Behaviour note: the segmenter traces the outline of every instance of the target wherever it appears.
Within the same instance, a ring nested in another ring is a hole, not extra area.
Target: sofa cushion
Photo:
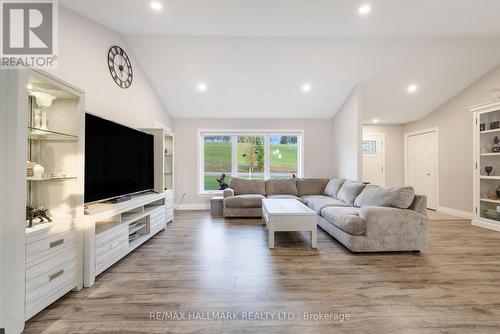
[[[334,178],[329,181],[325,189],[324,194],[325,195],[335,198],[337,197],[339,191],[343,184],[346,180],[342,178]]]
[[[298,192],[297,191],[296,179],[290,178],[292,179],[284,179],[268,180],[265,182],[266,192],[267,195],[290,195],[297,196]]]
[[[328,179],[318,178],[303,178],[301,179],[297,179],[297,188],[299,196],[314,195],[320,195],[324,193],[326,186],[329,181]]]
[[[333,198],[329,196],[321,195],[307,195],[309,196],[304,196],[301,198],[305,201],[306,205],[319,214],[323,208],[330,206],[336,206],[347,207],[349,206],[345,203],[339,200]]]
[[[245,195],[240,195],[224,198],[224,206],[231,208],[262,208],[262,201],[265,197],[259,194],[247,194]]]
[[[385,188],[374,185],[367,185],[356,199],[354,203],[356,207],[370,206],[391,207],[406,209],[410,207],[415,197],[415,192],[413,187],[401,187]]]
[[[365,187],[365,185],[351,180],[346,180],[340,189],[336,198],[352,206],[354,205],[355,200]]]
[[[306,204],[304,200],[301,198],[296,196],[290,195],[268,195],[267,198],[272,199],[295,199],[304,204]]]
[[[249,179],[237,178],[232,178],[230,182],[230,188],[234,190],[235,194],[236,195],[255,194],[266,195],[265,182],[264,180]]]
[[[350,207],[329,207],[322,209],[321,214],[328,221],[342,230],[352,235],[363,235],[366,231],[366,224],[365,220],[359,217],[360,208]]]

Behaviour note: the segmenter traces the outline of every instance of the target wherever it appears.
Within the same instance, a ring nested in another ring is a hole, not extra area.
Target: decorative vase
[[[491,172],[493,171],[493,167],[491,166],[485,166],[484,169],[488,176],[490,176]]]
[[[45,170],[43,166],[39,164],[36,164],[33,168],[33,177],[36,178],[41,179],[43,175]]]

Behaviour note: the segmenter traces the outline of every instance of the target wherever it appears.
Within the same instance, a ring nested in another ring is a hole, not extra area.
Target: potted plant
[[[219,185],[219,190],[224,190],[228,188],[229,186],[225,181],[226,174],[222,173],[219,179],[216,179]]]

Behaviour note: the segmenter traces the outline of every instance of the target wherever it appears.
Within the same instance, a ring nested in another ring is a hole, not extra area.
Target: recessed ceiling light
[[[204,83],[198,83],[197,89],[201,92],[205,92],[207,89],[207,85]]]
[[[407,88],[407,92],[409,93],[413,93],[417,92],[418,88],[418,85],[414,84],[410,84]]]
[[[371,121],[374,123],[379,123],[379,119],[376,118]]]
[[[162,10],[163,6],[161,2],[155,1],[151,2],[150,5],[151,9],[156,10],[154,11],[158,11]]]
[[[306,93],[310,92],[312,88],[311,84],[307,83],[306,83],[302,85],[302,91]]]
[[[372,8],[369,4],[365,4],[361,6],[360,6],[358,10],[358,13],[362,16],[366,16],[371,13],[372,9]]]

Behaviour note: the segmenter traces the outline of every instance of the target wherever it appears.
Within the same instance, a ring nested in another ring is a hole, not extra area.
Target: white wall
[[[332,169],[333,159],[331,152],[332,135],[331,130],[331,120],[327,119],[313,120],[284,120],[268,119],[262,120],[254,119],[250,120],[232,119],[188,119],[176,118],[172,120],[175,133],[175,204],[201,205],[208,204],[210,196],[204,195],[197,195],[198,189],[198,140],[197,136],[200,129],[304,129],[304,175],[308,177],[333,177]],[[181,204],[181,198],[184,191],[188,192]]]
[[[463,211],[472,212],[473,202],[473,176],[472,172],[473,156],[472,114],[469,109],[470,106],[484,102],[490,99],[492,88],[500,88],[500,66],[494,69],[468,87],[422,120],[404,125],[404,132],[408,133],[420,130],[437,127],[439,132],[439,206]]]
[[[144,127],[153,127],[157,121],[169,126],[171,122],[169,115],[141,68],[138,62],[122,38],[114,32],[59,5],[59,48],[58,69],[49,71],[54,75],[78,87],[86,92],[86,109],[93,113],[135,128]],[[115,84],[109,72],[107,62],[107,55],[109,48],[114,45],[121,46],[127,53],[131,59],[134,73],[134,80],[130,88],[122,89]]]
[[[387,187],[404,186],[404,127],[403,125],[363,125],[363,134],[385,134],[385,178]]]
[[[332,130],[331,148],[328,153],[333,155],[333,174],[338,177],[348,178],[355,180],[361,180],[362,172],[362,159],[361,150],[362,128],[361,122],[363,118],[362,88],[357,85],[353,90],[335,115],[332,122],[333,125]]]

